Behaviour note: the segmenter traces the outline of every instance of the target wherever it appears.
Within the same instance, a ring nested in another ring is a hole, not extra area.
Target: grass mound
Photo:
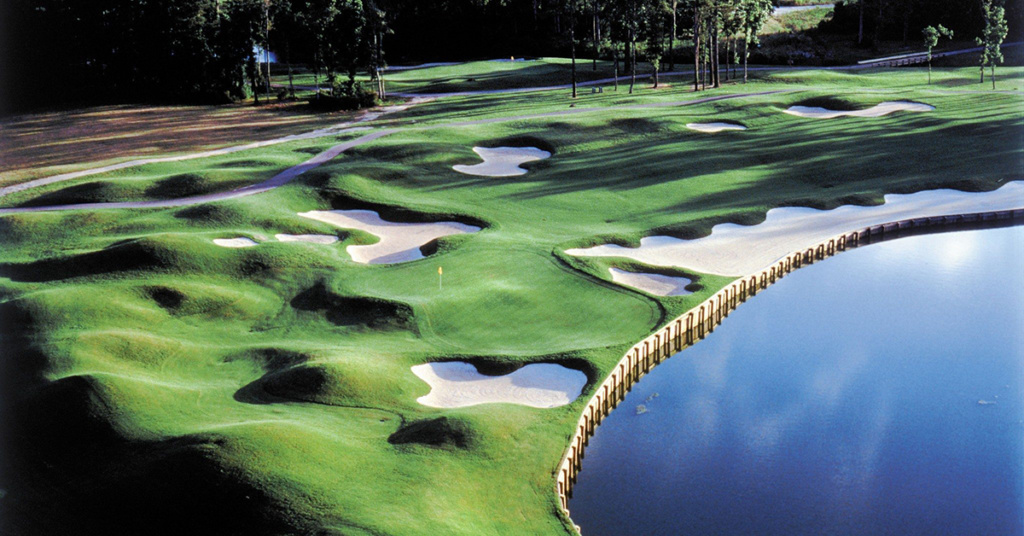
[[[174,310],[181,306],[186,297],[183,293],[178,290],[163,286],[154,286],[146,289],[147,295],[159,305],[165,309]]]
[[[391,205],[358,199],[339,189],[330,188],[319,191],[321,197],[328,201],[334,210],[372,210],[376,212],[386,221],[404,223],[431,223],[443,221],[454,221],[479,227],[482,229],[490,226],[487,222],[479,218],[463,214],[443,212],[439,213],[433,212],[429,213]]]
[[[855,103],[845,99],[829,96],[819,96],[806,99],[793,103],[794,106],[818,107],[836,111],[854,111],[863,109],[863,107]]]
[[[149,239],[134,239],[114,244],[101,250],[80,254],[43,259],[27,263],[0,265],[0,273],[14,281],[37,282],[52,281],[148,269],[164,268],[174,265],[179,258],[180,252],[161,245]]]
[[[472,427],[464,420],[452,417],[443,416],[437,418],[413,422],[403,426],[388,438],[388,442],[394,445],[409,445],[416,444],[435,448],[456,449],[467,449],[472,447],[475,437]]]
[[[168,199],[198,195],[214,192],[220,190],[227,190],[226,185],[214,183],[209,178],[198,174],[188,173],[173,176],[158,180],[145,191],[146,195],[161,199]]]
[[[618,129],[627,134],[647,134],[660,132],[664,130],[665,126],[659,121],[646,118],[623,118],[609,121],[609,125],[614,128]]]
[[[557,153],[557,149],[555,144],[548,140],[537,136],[525,135],[513,135],[486,141],[479,143],[482,147],[534,147],[548,152],[553,155]]]
[[[122,200],[126,192],[124,188],[116,184],[95,181],[71,186],[56,191],[43,194],[17,205],[23,207],[53,206],[58,205],[105,202]]]
[[[299,310],[321,314],[330,322],[338,326],[365,326],[377,330],[396,329],[410,329],[415,327],[413,310],[407,304],[376,298],[344,296],[331,291],[323,281],[293,297],[290,303],[292,307]]]
[[[244,215],[235,209],[221,204],[201,204],[185,208],[175,212],[175,217],[197,223],[202,223],[214,225],[221,224],[238,223],[244,221]]]

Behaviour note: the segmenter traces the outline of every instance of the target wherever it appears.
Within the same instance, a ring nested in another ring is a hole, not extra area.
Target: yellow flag
[[[441,268],[439,265],[438,270],[439,275],[442,275],[443,273],[442,266]]]

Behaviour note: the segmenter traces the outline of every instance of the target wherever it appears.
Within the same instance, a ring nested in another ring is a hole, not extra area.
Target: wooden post
[[[694,341],[693,336],[694,323],[693,325],[694,315],[691,311],[688,315],[686,323],[686,340],[687,344],[693,344]]]
[[[699,310],[698,317],[698,334],[697,334],[700,339],[703,339],[704,335],[705,323],[705,306],[701,305]]]

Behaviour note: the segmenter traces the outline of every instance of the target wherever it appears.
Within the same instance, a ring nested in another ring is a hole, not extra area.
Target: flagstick
[[[442,267],[439,266],[438,270],[439,278],[439,290],[443,290],[443,272]]]

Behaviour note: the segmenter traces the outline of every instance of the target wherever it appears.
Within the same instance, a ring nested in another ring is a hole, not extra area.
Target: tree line
[[[663,69],[676,70],[684,61],[693,72],[693,88],[716,87],[731,77],[746,77],[746,62],[759,44],[758,33],[774,8],[770,0],[111,0],[7,0],[2,2],[5,102],[20,106],[72,101],[161,100],[215,102],[270,96],[269,69],[253,51],[258,48],[273,50],[284,64],[306,64],[325,94],[357,101],[385,91],[380,74],[388,61],[407,62],[539,55],[572,57],[575,83],[576,58],[612,60],[617,73],[629,74],[630,90],[635,85],[637,65],[644,61],[652,67],[655,85]],[[868,48],[883,39],[912,39],[920,45],[923,28],[940,24],[960,36],[998,35],[989,22],[995,9],[1002,10],[1011,29],[1020,29],[1021,3],[998,0],[839,0],[834,16],[820,30],[855,35],[855,43]],[[374,82],[369,89],[355,83],[358,71],[371,72]],[[989,64],[997,61],[998,48],[986,47]]]

